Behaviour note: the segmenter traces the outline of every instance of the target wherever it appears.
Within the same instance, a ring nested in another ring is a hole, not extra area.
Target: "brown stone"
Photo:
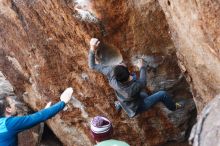
[[[70,0],[46,0],[44,1],[6,0],[0,2],[0,68],[8,78],[13,85],[17,94],[34,110],[41,110],[49,100],[55,102],[59,101],[59,96],[66,87],[72,86],[74,89],[74,98],[66,112],[62,112],[47,122],[49,126],[64,145],[73,146],[85,146],[94,144],[89,132],[89,123],[91,118],[97,115],[103,115],[109,118],[113,122],[114,130],[113,138],[126,141],[133,146],[145,146],[162,145],[168,141],[184,141],[194,106],[192,102],[190,90],[178,66],[175,47],[170,37],[170,33],[176,33],[173,29],[170,31],[163,11],[157,1],[126,1],[120,0],[116,1],[100,0],[90,2],[78,0],[74,1]],[[88,43],[91,37],[96,37],[100,39],[102,43],[97,59],[100,63],[109,64],[115,64],[121,61],[123,56],[124,61],[128,64],[131,70],[138,71],[133,66],[138,58],[144,55],[145,59],[153,58],[152,68],[148,70],[148,78],[147,89],[150,94],[159,90],[167,90],[177,101],[183,98],[189,99],[188,105],[184,110],[175,112],[170,112],[162,105],[158,105],[144,113],[130,120],[124,112],[116,113],[113,105],[115,98],[114,92],[109,86],[105,78],[100,74],[88,68]],[[186,72],[191,76],[194,82],[194,77],[186,55],[182,51]],[[200,77],[195,77],[197,81],[202,81]],[[199,86],[193,82],[195,89]],[[179,45],[175,42],[176,48],[179,49]],[[198,90],[199,95],[202,93]]]
[[[200,112],[206,104],[218,94],[220,93],[220,60],[219,56],[220,42],[220,6],[218,0],[211,0],[201,1],[193,0],[189,1],[179,0],[181,1],[169,0],[166,1],[162,0],[158,0],[164,12],[172,34],[172,39],[177,49],[177,53],[181,54],[182,58],[178,56],[179,61],[186,66],[187,73],[192,79],[191,85],[193,93],[194,99],[196,102],[198,112]]]
[[[215,145],[219,145],[220,142],[218,136],[219,138],[218,132],[219,134],[219,122],[218,122],[220,118],[219,116],[220,96],[218,95],[208,103],[202,111],[199,117],[198,121],[193,127],[189,140],[193,146],[202,146]]]

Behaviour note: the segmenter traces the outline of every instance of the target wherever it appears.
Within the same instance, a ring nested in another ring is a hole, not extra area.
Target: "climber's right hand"
[[[142,66],[143,68],[144,66],[144,60],[142,58],[138,60],[137,66],[140,70]]]
[[[66,103],[67,104],[70,100],[72,96],[73,90],[73,89],[74,88],[70,87],[66,89],[65,90],[61,95],[60,98],[61,102],[62,101]]]
[[[90,50],[95,51],[96,51],[100,43],[100,41],[96,38],[92,38],[90,41]]]

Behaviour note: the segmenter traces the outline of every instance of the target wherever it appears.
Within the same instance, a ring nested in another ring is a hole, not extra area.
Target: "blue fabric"
[[[133,82],[134,81],[138,80],[137,79],[137,78],[136,74],[132,72],[131,74]]]
[[[55,115],[65,107],[65,103],[62,101],[59,102],[46,109],[44,109],[40,111],[30,115],[25,116],[21,116],[4,118],[0,118],[0,128],[4,128],[2,129],[0,131],[0,146],[17,146],[17,135],[18,133],[34,126],[54,116]]]
[[[157,103],[160,102],[162,102],[168,109],[173,111],[176,110],[176,107],[174,102],[173,102],[171,97],[164,91],[160,91],[155,93],[150,96],[148,96],[146,92],[141,92],[140,95],[141,100],[137,113],[139,113],[143,112],[147,110]]]
[[[6,126],[5,123],[7,118],[0,118],[0,133],[3,133],[8,131]]]

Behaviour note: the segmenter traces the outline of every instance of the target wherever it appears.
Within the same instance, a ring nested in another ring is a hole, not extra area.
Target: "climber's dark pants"
[[[142,92],[140,93],[140,97],[141,99],[140,104],[138,108],[137,113],[139,113],[143,112],[147,110],[157,103],[159,102],[163,102],[164,105],[170,110],[174,111],[176,108],[175,103],[173,102],[171,97],[164,91],[161,91],[157,92],[149,96],[148,96],[146,92]]]

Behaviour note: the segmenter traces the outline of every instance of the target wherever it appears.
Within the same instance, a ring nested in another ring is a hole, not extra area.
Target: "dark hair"
[[[128,68],[122,65],[117,65],[116,67],[115,65],[114,71],[114,75],[117,81],[122,82],[124,82],[128,80],[129,78],[130,72],[129,74]]]
[[[4,96],[1,96],[0,101],[0,118],[5,116],[5,113],[6,107],[10,106],[6,98],[6,96],[2,97]]]

